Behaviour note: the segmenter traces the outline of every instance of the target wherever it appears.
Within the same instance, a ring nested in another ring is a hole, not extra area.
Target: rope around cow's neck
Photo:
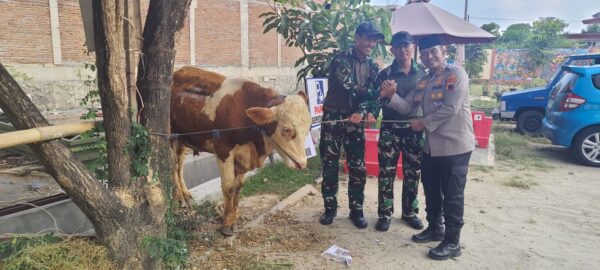
[[[219,137],[221,132],[225,131],[229,131],[254,128],[260,128],[256,125],[252,126],[240,127],[235,128],[215,129],[207,131],[192,132],[186,133],[171,133],[171,134],[151,132],[150,134],[158,136],[177,137],[189,135],[196,135],[212,133],[213,137]],[[410,120],[381,120],[382,123],[402,123],[406,124],[410,123]],[[332,124],[340,122],[348,122],[348,119],[341,119],[339,120],[328,120],[318,122],[324,124]],[[366,120],[362,120],[359,122],[366,122]]]

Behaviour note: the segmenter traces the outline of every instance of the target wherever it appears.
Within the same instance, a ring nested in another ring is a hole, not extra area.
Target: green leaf
[[[274,16],[278,15],[274,12],[266,12],[259,15],[259,19],[261,17],[270,16]]]
[[[265,31],[264,29],[263,34],[266,33],[271,30],[277,27],[278,27],[280,19],[276,19],[267,26],[265,26]]]

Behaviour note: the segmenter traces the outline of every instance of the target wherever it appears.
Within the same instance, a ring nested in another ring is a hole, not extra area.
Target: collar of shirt
[[[445,63],[440,69],[433,72],[430,70],[429,69],[428,76],[430,80],[435,78],[440,75],[444,73],[442,72],[449,70],[449,64]]]
[[[362,58],[359,58],[358,54],[355,47],[354,46],[351,50],[351,54],[353,59],[360,63],[364,63],[366,61],[370,58],[368,55],[361,59]]]

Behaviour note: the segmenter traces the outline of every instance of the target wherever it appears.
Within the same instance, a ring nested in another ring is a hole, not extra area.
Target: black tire
[[[589,127],[581,131],[574,139],[573,144],[571,148],[576,159],[581,163],[588,166],[600,167],[600,126],[595,126],[593,127]]]
[[[518,116],[517,121],[517,130],[522,133],[526,135],[533,136],[541,136],[542,118],[543,120],[544,114],[539,111],[525,111]]]

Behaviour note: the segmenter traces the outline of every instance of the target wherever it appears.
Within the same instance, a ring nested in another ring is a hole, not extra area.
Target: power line
[[[516,21],[532,21],[530,22],[537,21],[538,20],[526,19],[507,18],[497,18],[483,17],[479,17],[469,16],[469,19],[489,20],[497,20]],[[565,22],[571,22],[575,23],[577,22],[581,23],[581,20],[576,21],[572,20],[567,21],[566,19]]]

